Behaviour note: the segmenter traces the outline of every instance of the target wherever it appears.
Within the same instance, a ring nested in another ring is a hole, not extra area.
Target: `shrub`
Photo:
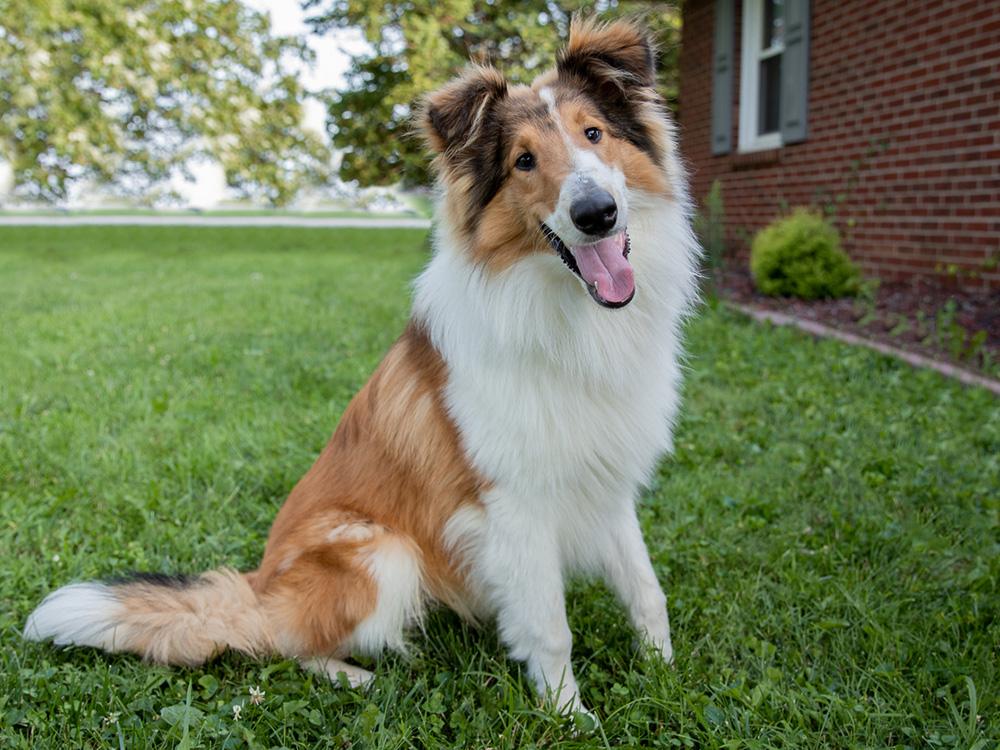
[[[841,248],[840,237],[836,229],[819,214],[800,207],[789,217],[775,221],[756,235],[752,243],[750,263],[755,283],[762,293],[774,296],[792,296],[804,299],[841,297],[856,294],[860,285],[860,275],[858,269]]]

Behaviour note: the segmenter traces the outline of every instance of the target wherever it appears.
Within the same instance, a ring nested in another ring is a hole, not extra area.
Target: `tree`
[[[18,194],[51,201],[65,198],[70,183],[86,178],[115,184],[128,193],[143,194],[155,188],[194,157],[209,156],[222,164],[228,184],[244,195],[278,205],[288,202],[305,183],[324,183],[330,178],[330,153],[320,137],[301,129],[303,89],[292,72],[299,61],[309,61],[311,52],[301,39],[271,36],[268,17],[231,0],[0,0],[0,156],[12,165]]]
[[[555,52],[567,37],[571,13],[594,6],[581,0],[519,0],[507,3],[500,0],[304,0],[303,7],[312,14],[309,22],[317,33],[348,27],[359,27],[374,51],[353,57],[346,90],[333,98],[329,110],[328,127],[335,146],[344,152],[339,176],[366,185],[399,183],[422,184],[428,182],[427,163],[420,141],[411,133],[411,114],[420,96],[450,79],[468,60],[489,61],[501,68],[512,81],[527,81],[552,64]],[[677,101],[677,54],[680,26],[679,2],[647,3],[621,1],[606,6],[604,15],[611,17],[641,12],[661,43],[661,90],[670,105]]]

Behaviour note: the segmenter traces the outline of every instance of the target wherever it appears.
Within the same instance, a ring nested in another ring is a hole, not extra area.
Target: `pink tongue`
[[[570,249],[577,263],[581,276],[587,283],[596,287],[597,293],[604,301],[613,303],[624,302],[634,293],[635,289],[632,266],[624,256],[626,235],[624,231],[593,244],[575,246]]]

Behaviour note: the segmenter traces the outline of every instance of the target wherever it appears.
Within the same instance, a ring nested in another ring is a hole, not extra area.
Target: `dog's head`
[[[671,145],[662,104],[655,90],[655,53],[649,36],[634,22],[599,24],[593,21],[574,21],[567,47],[558,56],[556,68],[540,76],[531,86],[511,86],[496,69],[477,65],[426,99],[420,115],[427,142],[437,155],[435,165],[446,190],[446,219],[455,224],[475,262],[498,272],[535,253],[556,253],[602,306],[619,308],[629,303],[635,292],[628,231],[630,201],[640,194],[668,195],[670,190],[664,166]]]

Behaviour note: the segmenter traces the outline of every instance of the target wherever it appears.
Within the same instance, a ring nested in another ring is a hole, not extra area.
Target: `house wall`
[[[834,206],[846,249],[866,272],[889,280],[928,273],[965,286],[1000,289],[1000,70],[1000,2],[988,0],[877,0],[812,0],[808,137],[805,142],[766,152],[738,154],[738,114],[742,1],[735,0],[732,153],[712,157],[710,149],[714,0],[685,0],[680,65],[681,148],[693,176],[692,193],[700,205],[716,177],[722,180],[728,231],[733,242],[745,251],[748,237],[782,212],[782,206]]]

